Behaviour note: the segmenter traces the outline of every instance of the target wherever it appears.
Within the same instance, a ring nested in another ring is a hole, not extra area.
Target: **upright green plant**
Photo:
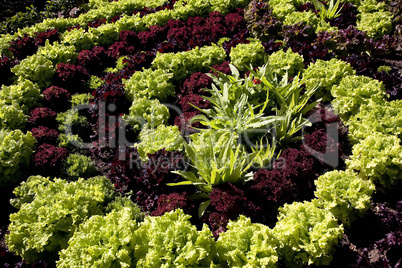
[[[181,175],[186,181],[168,184],[172,186],[179,185],[193,185],[198,186],[203,192],[211,192],[213,186],[227,182],[237,183],[245,180],[247,170],[252,166],[254,160],[259,152],[247,153],[243,145],[237,143],[238,134],[224,130],[219,131],[209,130],[208,135],[198,134],[194,134],[189,137],[196,142],[184,143],[185,151],[195,170],[189,171],[175,171],[174,173]]]
[[[342,5],[341,7],[339,6],[341,1],[339,0],[338,0],[335,2],[334,0],[330,0],[329,3],[328,7],[318,0],[314,0],[312,1],[314,5],[316,10],[319,10],[319,15],[321,20],[324,21],[332,19],[340,16],[340,12],[342,8]]]

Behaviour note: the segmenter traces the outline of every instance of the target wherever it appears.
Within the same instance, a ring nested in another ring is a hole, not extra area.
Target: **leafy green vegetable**
[[[355,75],[356,73],[350,65],[344,61],[336,59],[332,59],[329,61],[319,60],[314,63],[310,63],[310,65],[304,70],[303,75],[307,88],[312,88],[318,86],[316,94],[314,96],[317,98],[322,98],[323,101],[328,101],[332,99],[331,93],[331,89],[333,85],[338,85],[343,77],[350,75]]]
[[[162,101],[166,101],[168,96],[174,96],[175,89],[173,85],[170,81],[174,75],[170,73],[167,73],[163,70],[159,69],[155,70],[149,69],[145,69],[142,71],[136,72],[132,75],[130,79],[126,80],[122,79],[125,86],[125,93],[127,97],[130,101],[141,98],[156,98]]]
[[[376,186],[369,180],[365,180],[361,178],[354,172],[350,170],[342,171],[333,170],[335,171],[328,172],[318,178],[315,182],[317,189],[314,194],[318,199],[314,200],[319,206],[333,213],[335,217],[341,220],[344,224],[349,226],[352,221],[359,215],[362,215],[369,207],[370,199]]]
[[[357,143],[360,141],[377,132],[385,134],[395,135],[402,139],[402,100],[398,100],[379,104],[370,100],[367,104],[360,107],[360,111],[356,115],[352,115],[347,122],[349,129],[348,136],[352,143]]]
[[[87,87],[92,90],[95,90],[99,88],[106,83],[105,81],[98,77],[94,75],[91,75],[89,81],[87,83]]]
[[[314,30],[319,23],[319,19],[313,11],[301,12],[296,11],[286,15],[286,16],[283,23],[285,25],[293,25],[298,23],[302,23],[305,25],[310,25]]]
[[[392,30],[392,16],[390,12],[386,11],[378,11],[380,12],[364,13],[360,14],[360,18],[357,22],[357,29],[362,31],[366,31],[368,36],[374,39],[378,39],[387,34],[390,34]]]
[[[0,185],[6,185],[11,182],[13,183],[21,181],[23,179],[23,172],[24,168],[28,167],[30,160],[30,156],[34,150],[36,141],[31,132],[28,131],[25,135],[20,129],[12,130],[0,129]]]
[[[278,221],[273,230],[279,241],[279,247],[278,249],[279,257],[285,259],[285,264],[289,267],[300,267],[313,264],[318,265],[328,265],[332,259],[332,255],[334,251],[334,247],[343,234],[343,226],[338,224],[331,212],[319,208],[311,202],[295,202],[292,204],[285,204],[279,211]]]
[[[397,185],[402,178],[402,151],[401,140],[392,135],[386,135],[379,133],[375,133],[370,135],[359,143],[353,146],[352,155],[349,160],[346,160],[347,168],[358,171],[361,177],[370,179],[386,188],[390,188],[394,185]]]
[[[91,32],[86,32],[86,30],[82,28],[76,29],[78,28],[76,28],[69,31],[67,31],[62,34],[60,39],[61,39],[63,44],[68,45],[72,45],[75,47],[76,51],[88,50],[95,46],[94,37],[93,33]]]
[[[152,63],[153,69],[159,69],[165,73],[173,73],[174,77],[172,79],[175,81],[179,81],[187,77],[193,73],[197,71],[208,71],[208,67],[211,66],[222,63],[225,60],[226,56],[224,49],[214,44],[211,46],[205,46],[200,48],[196,47],[195,49],[189,51],[174,53],[157,53],[156,57]]]
[[[10,250],[30,262],[43,258],[50,259],[55,258],[58,251],[67,248],[67,242],[79,225],[88,219],[91,215],[103,215],[103,205],[111,201],[115,192],[113,186],[107,178],[103,177],[96,177],[86,180],[82,179],[72,182],[68,182],[64,180],[58,179],[51,180],[40,176],[32,176],[13,191],[17,198],[11,200],[12,204],[19,208],[18,212],[11,214],[10,217],[11,222],[8,228],[10,232],[6,237],[6,242]]]
[[[264,58],[266,55],[264,48],[259,40],[252,40],[250,43],[246,44],[241,43],[232,48],[229,56],[232,64],[237,67],[241,71],[245,71],[251,66],[260,66],[264,64]]]
[[[30,109],[36,106],[42,98],[40,89],[37,84],[33,83],[30,81],[19,76],[17,84],[8,86],[2,85],[0,93],[0,102],[3,104],[12,105],[17,104],[22,107],[26,107],[26,113]]]
[[[72,179],[78,179],[79,177],[86,178],[91,177],[96,172],[96,168],[94,163],[90,157],[80,154],[76,153],[78,154],[70,154],[68,158],[66,160],[63,167],[64,173]]]
[[[74,46],[68,46],[58,43],[60,42],[55,42],[51,44],[50,45],[49,40],[46,40],[46,42],[45,46],[39,48],[36,54],[38,56],[43,56],[45,57],[52,62],[55,66],[60,63],[69,63],[74,64],[78,56],[78,52],[77,54]]]
[[[273,73],[280,77],[286,76],[291,77],[296,76],[299,72],[303,72],[304,66],[303,56],[295,53],[289,48],[286,52],[280,50],[271,54],[268,59]]]
[[[170,116],[168,108],[164,105],[160,103],[158,99],[151,100],[147,98],[143,97],[133,101],[132,105],[129,110],[129,114],[126,116],[124,116],[124,120],[133,127],[134,130],[140,130],[143,128],[155,128],[162,124],[166,124]]]
[[[28,116],[29,117],[26,113],[27,113],[26,108],[19,105],[15,103],[13,104],[6,104],[2,102],[0,102],[0,128],[15,129],[23,129],[28,120]]]
[[[340,81],[339,85],[334,85],[331,90],[332,94],[335,98],[331,103],[344,121],[348,121],[349,117],[354,114],[358,113],[361,105],[366,105],[370,99],[374,102],[380,104],[384,104],[387,96],[385,88],[382,82],[366,76],[349,75],[345,77]]]
[[[63,147],[68,149],[71,152],[78,151],[80,148],[76,145],[83,143],[83,140],[76,134],[72,135],[70,134],[60,133],[60,134],[58,139],[59,147]]]
[[[38,55],[34,54],[34,55],[28,57],[21,61],[19,65],[14,66],[11,70],[14,74],[23,78],[31,81],[38,84],[41,89],[43,89],[50,86],[53,76],[56,71],[55,65],[46,56],[42,55]]]
[[[70,102],[71,102],[71,106],[72,108],[79,105],[89,104],[89,102],[92,97],[93,96],[89,93],[84,93],[80,94],[72,94]]]
[[[79,114],[79,112],[75,109],[71,109],[65,112],[59,113],[58,112],[56,119],[58,121],[59,125],[59,131],[61,132],[65,132],[72,131],[75,135],[77,131],[89,127],[89,123],[86,117]]]
[[[164,148],[168,151],[181,151],[183,146],[183,139],[177,126],[166,126],[162,124],[156,128],[146,129],[148,128],[143,128],[140,133],[139,136],[140,143],[136,144],[138,152],[142,160],[145,161],[147,158],[147,154],[151,154],[156,152],[159,150]]]
[[[144,221],[134,233],[133,238],[136,243],[134,255],[135,255],[135,267],[159,268],[160,267],[209,267],[213,265],[213,261],[216,257],[215,241],[211,232],[205,224],[200,232],[197,228],[190,223],[189,219],[191,216],[185,214],[180,208],[176,210],[166,213],[162,216],[158,217],[146,217]]]
[[[134,255],[135,242],[133,238],[133,234],[138,228],[136,221],[141,220],[142,216],[139,208],[135,205],[130,200],[126,199],[125,203],[130,202],[131,205],[126,204],[113,210],[105,216],[97,215],[93,216],[79,226],[78,230],[74,234],[68,243],[68,247],[60,251],[60,259],[57,263],[57,267],[80,267],[84,268],[91,267],[132,267]]]
[[[287,15],[296,11],[296,8],[293,2],[293,0],[269,0],[269,4],[273,11],[273,15],[279,19],[280,20],[284,20]]]
[[[278,242],[271,229],[265,225],[252,223],[250,219],[240,214],[238,221],[229,221],[226,232],[220,234],[219,238],[216,244],[217,251],[219,256],[220,263],[226,267],[240,268],[243,267],[261,267],[272,268],[277,267],[278,257],[276,250],[277,244]]]
[[[359,13],[372,13],[380,11],[385,11],[385,3],[383,2],[377,2],[377,0],[366,0],[362,1],[359,2],[361,2],[358,8]]]

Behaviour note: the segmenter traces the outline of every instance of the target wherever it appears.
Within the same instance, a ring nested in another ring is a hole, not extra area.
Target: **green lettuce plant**
[[[36,141],[31,132],[28,131],[25,135],[20,129],[14,130],[0,129],[0,185],[7,185],[11,183],[15,183],[20,181],[24,179],[23,175],[23,170],[27,168],[30,161],[30,157],[34,150]]]
[[[115,193],[114,187],[106,177],[95,177],[85,180],[81,178],[76,181],[70,182],[57,178],[53,180],[39,176],[32,176],[25,182],[21,183],[14,191],[16,198],[10,201],[19,211],[10,215],[9,233],[6,237],[6,242],[9,250],[22,257],[29,262],[45,258],[50,259],[55,258],[59,250],[67,248],[68,241],[80,224],[84,222],[93,215],[104,215],[104,205],[111,201]]]
[[[322,98],[323,101],[329,101],[332,99],[331,90],[332,86],[338,85],[343,77],[350,75],[354,75],[357,73],[349,64],[344,61],[336,59],[332,59],[329,61],[319,60],[314,63],[310,63],[310,65],[304,70],[303,75],[307,88],[318,87],[316,92],[314,96],[316,98]]]
[[[359,111],[361,105],[365,105],[371,100],[376,103],[383,104],[385,103],[385,98],[387,98],[386,90],[382,82],[366,76],[349,75],[345,77],[340,81],[339,85],[334,85],[331,90],[332,94],[335,98],[331,103],[341,117],[344,121],[348,121],[348,119]]]
[[[167,99],[168,96],[174,96],[175,92],[175,89],[173,85],[169,80],[173,78],[173,74],[167,73],[163,70],[158,69],[156,70],[149,69],[145,69],[142,71],[136,72],[132,75],[130,79],[123,79],[124,89],[125,87],[125,93],[127,97],[130,101],[141,98],[156,98],[163,102]]]
[[[166,124],[170,116],[168,108],[164,105],[160,103],[158,99],[153,99],[153,100],[143,97],[134,100],[129,110],[129,114],[124,117],[125,122],[131,125],[134,130],[140,130],[143,128],[155,128],[162,124]]]
[[[272,9],[273,15],[278,18],[278,19],[283,21],[287,15],[291,13],[296,12],[296,8],[293,2],[295,2],[292,0],[269,0],[270,9],[271,7]]]
[[[349,129],[348,136],[352,143],[357,143],[360,141],[377,132],[389,135],[395,135],[402,139],[402,100],[398,100],[382,103],[377,103],[370,100],[366,105],[362,105],[358,113],[351,116],[347,123]]]
[[[94,38],[95,44],[95,45],[104,46],[112,44],[118,40],[119,38],[119,31],[120,29],[115,26],[115,25],[111,23],[107,23],[95,28],[88,28],[88,32],[90,32]]]
[[[375,133],[353,146],[352,153],[349,160],[346,160],[347,168],[358,171],[360,176],[366,179],[370,179],[386,188],[390,188],[399,183],[402,178],[402,151],[401,140],[395,136],[391,135],[387,135],[380,133]]]
[[[73,94],[70,101],[71,103],[71,107],[74,108],[75,106],[89,104],[90,100],[92,97],[93,96],[89,93],[83,93],[79,94]]]
[[[75,64],[78,54],[74,46],[67,46],[58,42],[55,42],[51,44],[50,45],[49,40],[46,40],[46,42],[45,46],[40,47],[35,55],[39,56],[43,56],[45,57],[52,62],[55,66],[60,63],[68,63]]]
[[[360,5],[358,6],[358,10],[360,14],[365,13],[372,13],[381,11],[385,11],[386,7],[384,2],[379,2],[376,0],[367,0],[363,1],[360,1]]]
[[[41,89],[51,86],[51,81],[56,70],[55,66],[50,59],[43,55],[34,54],[34,55],[28,57],[21,61],[18,65],[14,66],[11,70],[14,74],[23,78],[31,81],[38,84]]]
[[[107,83],[106,82],[97,76],[93,75],[91,75],[89,80],[88,81],[86,85],[89,89],[94,90],[98,89],[99,88],[103,85]]]
[[[281,78],[286,75],[290,77],[296,76],[298,73],[303,72],[304,68],[304,63],[303,56],[299,54],[294,52],[289,48],[286,52],[282,50],[272,53],[268,58],[269,63],[271,67],[273,73]]]
[[[145,267],[149,268],[170,267],[214,267],[213,262],[216,257],[215,241],[211,232],[205,224],[200,232],[196,227],[190,223],[189,219],[191,216],[185,214],[180,208],[176,210],[166,213],[162,216],[158,217],[146,217],[144,221],[140,226],[133,234],[133,239],[136,243],[134,252],[135,260],[133,267]]]
[[[67,149],[71,152],[77,152],[80,150],[80,146],[76,146],[83,143],[83,140],[76,134],[72,134],[60,133],[58,140],[58,145],[59,147],[63,147]]]
[[[360,178],[357,173],[350,170],[342,171],[333,170],[335,171],[328,172],[321,176],[314,182],[316,186],[315,194],[316,198],[314,201],[317,205],[331,212],[334,216],[342,221],[345,225],[350,226],[350,224],[357,216],[361,216],[369,207],[371,196],[375,188],[374,184],[369,180]]]
[[[96,171],[95,163],[92,160],[89,156],[82,155],[82,154],[77,153],[75,154],[70,154],[68,158],[65,161],[63,168],[63,173],[68,176],[69,179],[87,178],[93,176]]]
[[[69,241],[67,248],[60,251],[60,258],[57,264],[57,268],[68,267],[80,267],[84,268],[89,267],[132,267],[134,256],[134,249],[136,244],[133,238],[133,234],[138,228],[138,222],[142,220],[143,216],[138,207],[127,198],[118,198],[123,201],[116,202],[121,204],[111,203],[112,210],[104,216],[100,215],[93,216],[79,226]]]
[[[19,77],[16,84],[8,86],[2,85],[0,93],[0,102],[3,104],[12,105],[17,104],[22,107],[26,107],[26,113],[30,109],[36,106],[40,101],[42,97],[40,89],[37,84],[33,83],[30,81],[21,77]]]
[[[264,57],[266,56],[265,50],[260,41],[258,40],[253,40],[247,44],[239,44],[232,48],[230,54],[230,59],[231,63],[235,66],[241,71],[245,71],[251,66],[259,66],[263,65],[264,61]]]
[[[342,237],[343,233],[343,225],[338,225],[337,221],[331,212],[319,208],[311,202],[295,202],[291,204],[286,204],[280,209],[277,223],[273,230],[274,234],[277,238],[279,242],[278,252],[280,258],[285,260],[285,264],[289,267],[302,267],[308,265],[327,265],[331,262],[334,251],[334,247]]]
[[[29,116],[27,114],[26,108],[22,107],[18,104],[14,103],[15,104],[6,104],[2,102],[0,102],[0,128],[4,128],[13,130],[14,129],[23,129],[28,120]]]
[[[278,258],[278,254],[276,250],[278,242],[271,229],[267,226],[261,224],[251,223],[250,219],[242,215],[235,221],[229,221],[226,232],[221,233],[216,243],[216,247],[219,257],[220,264],[226,267],[240,268],[245,267],[261,267],[272,268],[277,267]]]
[[[315,29],[319,23],[319,19],[316,14],[311,11],[304,12],[300,12],[297,11],[287,14],[283,22],[284,25],[293,25],[299,23],[303,23],[304,25],[308,25]]]
[[[156,152],[159,150],[164,148],[168,151],[181,151],[183,147],[183,139],[177,126],[166,126],[162,124],[154,128],[144,128],[140,131],[139,138],[140,143],[136,143],[137,150],[142,160],[146,161],[148,155]]]
[[[390,34],[392,30],[392,16],[390,12],[386,11],[378,11],[380,12],[366,13],[361,13],[357,22],[357,29],[367,32],[368,36],[374,39],[378,39],[387,34]]]
[[[81,130],[86,129],[84,128],[89,128],[89,123],[86,117],[82,115],[80,115],[78,111],[75,109],[71,109],[65,112],[58,113],[56,119],[59,124],[59,131],[65,133],[69,130],[73,132],[70,134],[75,134]],[[69,134],[71,133],[66,133]]]
[[[208,71],[209,67],[221,63],[225,60],[226,56],[224,49],[214,44],[210,46],[205,46],[200,48],[196,47],[196,48],[189,51],[174,53],[157,53],[156,57],[152,63],[152,69],[158,69],[165,73],[173,73],[173,81],[179,81],[187,77],[193,73],[197,71]]]
[[[78,28],[80,29],[75,28],[70,31],[67,31],[62,34],[60,38],[62,43],[67,46],[71,46],[71,45],[75,47],[76,51],[88,50],[95,46],[94,38],[95,40],[95,38],[92,32],[87,32],[82,28]]]

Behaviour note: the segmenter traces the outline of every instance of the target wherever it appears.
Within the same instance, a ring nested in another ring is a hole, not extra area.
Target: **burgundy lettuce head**
[[[59,87],[55,86],[51,86],[43,91],[44,98],[43,105],[47,107],[52,109],[55,111],[60,112],[65,111],[69,108],[70,104],[71,95],[66,89]]]
[[[69,153],[67,149],[58,147],[48,144],[41,144],[38,148],[36,153],[32,155],[32,167],[34,171],[41,175],[47,175],[45,176],[54,175],[58,175],[62,166],[63,161],[67,158]]]
[[[32,126],[45,126],[50,128],[54,128],[56,124],[56,116],[57,116],[56,112],[49,108],[40,107],[36,108],[35,108],[31,111],[29,121]]]

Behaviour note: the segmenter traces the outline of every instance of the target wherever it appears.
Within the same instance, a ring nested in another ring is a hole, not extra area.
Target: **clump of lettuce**
[[[343,121],[347,121],[351,116],[357,113],[362,105],[366,105],[370,100],[380,104],[384,104],[387,97],[386,91],[385,87],[383,83],[375,79],[365,76],[350,75],[345,77],[340,81],[339,85],[334,85],[331,90],[332,94],[335,98],[331,103],[337,111],[337,113],[342,117]]]
[[[0,128],[16,129],[20,129],[24,128],[26,123],[28,120],[28,116],[29,110],[37,105],[40,101],[42,97],[39,86],[37,84],[30,81],[22,77],[19,77],[17,83],[13,85],[7,86],[2,85],[0,92]]]
[[[247,44],[239,44],[231,49],[230,55],[231,63],[236,66],[238,70],[242,71],[246,71],[251,66],[259,66],[263,65],[264,61],[264,56],[266,55],[265,50],[260,41],[253,40],[253,41]]]
[[[270,8],[272,8],[273,15],[279,19],[280,20],[284,20],[287,15],[291,13],[296,12],[296,8],[293,2],[293,0],[270,0],[269,2]]]
[[[224,49],[214,44],[211,46],[206,46],[199,48],[197,47],[191,50],[182,52],[174,53],[157,53],[156,57],[152,63],[152,68],[156,70],[159,69],[159,72],[168,73],[173,73],[173,77],[172,80],[179,81],[185,78],[198,71],[205,72],[209,71],[209,67],[215,65],[222,63],[226,57],[226,53]]]
[[[143,128],[155,128],[162,124],[166,124],[170,116],[168,108],[164,105],[160,103],[158,99],[153,99],[153,100],[143,97],[144,98],[135,99],[132,104],[129,110],[129,114],[123,118],[126,122],[132,126],[134,130],[140,130]]]
[[[402,100],[395,100],[397,101],[386,102],[381,104],[371,101],[366,105],[362,105],[359,112],[355,115],[351,116],[347,123],[349,130],[348,136],[352,143],[357,143],[360,141],[377,132],[389,135],[395,135],[402,139]]]
[[[57,263],[57,267],[61,268],[80,267],[84,268],[91,267],[132,267],[134,256],[135,241],[132,234],[138,229],[138,222],[142,220],[143,215],[140,211],[139,207],[126,198],[119,198],[114,202],[109,205],[110,212],[104,216],[100,215],[93,216],[85,222],[81,224],[68,243],[68,247],[60,251],[60,259]]]
[[[8,86],[2,85],[0,93],[0,103],[3,105],[13,105],[17,104],[22,107],[23,107],[26,112],[30,109],[34,107],[39,103],[42,98],[40,89],[38,85],[26,79],[19,77],[17,83],[13,85]]]
[[[94,215],[103,215],[105,208],[104,206],[111,201],[115,193],[114,187],[106,177],[95,177],[85,180],[81,178],[76,181],[70,182],[57,178],[53,180],[39,176],[31,176],[27,181],[22,183],[14,191],[16,198],[11,200],[11,204],[19,211],[10,215],[9,233],[6,237],[6,242],[9,250],[22,257],[28,262],[32,262],[43,258],[50,259],[56,258],[57,252],[68,247],[67,243],[79,225]]]
[[[29,117],[26,112],[26,109],[18,104],[7,104],[0,102],[0,128],[15,129],[23,129],[28,120]]]
[[[220,234],[219,238],[216,244],[217,251],[219,256],[220,263],[226,267],[240,268],[241,267],[277,267],[278,255],[276,251],[277,241],[271,229],[267,226],[255,223],[251,223],[250,219],[242,215],[241,214],[237,221],[229,221],[226,232]]]
[[[85,178],[87,178],[93,176],[96,171],[95,163],[92,160],[89,156],[82,155],[82,154],[77,153],[75,154],[70,154],[68,158],[66,160],[63,167],[63,171],[65,175],[72,179]]]
[[[160,125],[156,128],[143,128],[139,134],[139,138],[140,142],[136,144],[138,153],[143,161],[147,160],[147,155],[154,153],[164,148],[168,151],[181,151],[183,148],[183,139],[177,126],[170,126]]]
[[[366,32],[369,37],[374,39],[378,39],[387,34],[391,33],[392,29],[392,16],[390,12],[386,11],[380,11],[376,12],[365,13],[359,14],[359,18],[357,22],[357,28],[358,30]],[[361,1],[364,2],[366,1]]]
[[[331,100],[331,93],[330,93],[332,86],[339,84],[342,78],[349,75],[353,75],[356,73],[350,65],[344,61],[336,59],[332,59],[329,61],[319,60],[314,63],[310,63],[310,65],[304,70],[303,77],[305,79],[306,87],[311,88],[318,86],[315,96],[317,99],[321,97],[323,101],[327,101]]]
[[[123,80],[124,85],[125,89],[125,93],[127,97],[130,101],[134,101],[139,98],[157,98],[161,101],[165,101],[168,96],[173,96],[175,89],[173,85],[170,81],[174,74],[167,73],[163,70],[158,69],[156,70],[149,69],[145,69],[142,71],[136,72],[127,80]]]
[[[191,216],[185,214],[180,208],[176,210],[166,213],[162,216],[158,217],[146,217],[144,221],[133,235],[136,242],[134,254],[135,256],[135,267],[159,268],[160,267],[213,267],[213,261],[216,256],[216,252],[215,241],[211,232],[205,224],[200,232],[196,227],[190,223],[189,219]]]
[[[33,136],[29,130],[25,135],[20,129],[14,130],[0,129],[0,185],[5,185],[11,182],[17,182],[23,179],[22,177],[22,170],[28,166],[30,162],[30,157],[33,152],[35,148],[36,139]]]
[[[386,188],[390,188],[393,186],[398,184],[402,178],[402,151],[401,140],[395,136],[378,133],[375,133],[353,146],[351,160],[346,160],[347,168],[358,171],[360,176],[370,179]]]
[[[290,78],[296,75],[304,70],[304,65],[303,56],[297,53],[293,52],[290,48],[285,52],[282,50],[272,53],[269,57],[269,62],[273,73],[276,74],[281,79],[286,73]]]
[[[370,199],[375,187],[373,183],[369,180],[360,178],[356,173],[350,170],[342,171],[333,170],[335,171],[328,172],[318,178],[315,182],[316,188],[315,194],[316,198],[315,203],[334,214],[335,217],[341,220],[344,224],[348,225],[358,216],[363,214],[369,207]]]
[[[318,265],[328,265],[332,259],[332,255],[334,251],[334,247],[343,234],[343,226],[338,224],[336,219],[331,212],[319,208],[311,202],[295,202],[291,204],[285,204],[279,211],[278,221],[273,230],[275,235],[278,239],[279,243],[278,252],[280,258],[285,260],[285,264],[289,267],[300,267],[313,264]]]

